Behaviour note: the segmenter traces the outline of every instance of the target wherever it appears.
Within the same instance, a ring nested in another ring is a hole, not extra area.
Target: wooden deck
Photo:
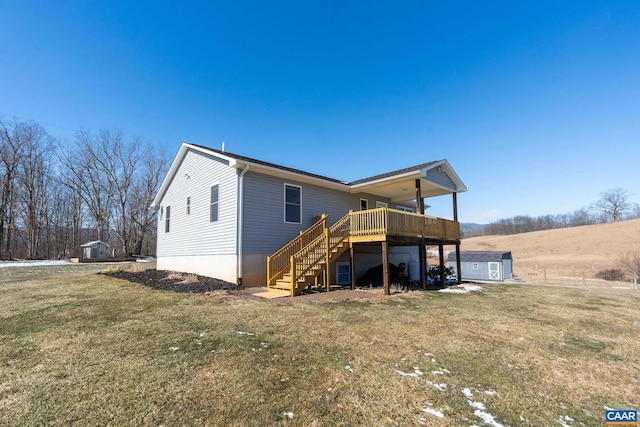
[[[353,243],[392,241],[397,243],[421,241],[432,243],[456,244],[461,238],[459,222],[435,217],[405,212],[388,208],[373,209],[349,213],[351,226],[349,240]]]
[[[425,245],[434,244],[454,244],[459,245],[460,239],[459,222],[386,208],[378,208],[361,211],[351,211],[329,228],[327,215],[322,215],[321,219],[267,259],[267,290],[287,290],[294,296],[311,281],[318,283],[319,276],[323,275],[322,282],[328,286],[327,272],[329,264],[348,248],[352,248],[354,244],[382,242],[384,255],[388,244],[420,246],[423,253]]]

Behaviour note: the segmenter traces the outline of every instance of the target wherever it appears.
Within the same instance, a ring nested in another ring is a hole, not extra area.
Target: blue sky
[[[115,128],[163,146],[174,154],[182,140],[218,148],[223,140],[228,151],[349,181],[446,157],[470,190],[459,196],[460,220],[481,223],[522,214],[535,216],[570,212],[596,201],[600,192],[619,186],[629,190],[632,202],[640,202],[640,1],[405,1],[177,2],[157,1],[57,2],[0,0],[0,116],[36,120],[59,139],[71,141],[77,129]],[[432,214],[451,217],[451,199],[430,200]]]

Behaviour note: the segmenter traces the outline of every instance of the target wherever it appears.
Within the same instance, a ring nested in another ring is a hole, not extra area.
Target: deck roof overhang
[[[409,168],[395,173],[386,174],[353,183],[350,186],[352,193],[369,193],[388,198],[393,202],[416,200],[416,180],[420,181],[420,191],[423,198],[433,197],[467,191],[466,187],[445,159],[413,169]],[[433,174],[445,174],[448,179],[442,180],[440,184],[433,178]],[[448,181],[452,184],[447,185]]]

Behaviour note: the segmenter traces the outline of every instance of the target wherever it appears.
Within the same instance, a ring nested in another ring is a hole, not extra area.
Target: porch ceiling
[[[416,179],[420,179],[421,191],[422,197],[426,198],[455,193],[456,191],[437,184],[427,179],[426,169],[422,169],[394,176],[387,177],[377,180],[362,183],[350,186],[353,193],[368,193],[388,198],[393,202],[400,202],[416,200]],[[457,191],[466,191],[466,187],[462,186]]]

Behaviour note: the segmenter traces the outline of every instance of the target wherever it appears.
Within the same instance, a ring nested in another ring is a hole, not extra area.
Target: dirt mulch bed
[[[306,302],[317,303],[324,303],[344,301],[366,301],[372,303],[382,303],[391,300],[397,300],[397,297],[402,295],[412,297],[420,296],[421,292],[392,289],[391,296],[384,295],[382,288],[378,287],[352,290],[350,289],[334,290],[330,292],[310,292],[293,298],[287,297],[271,299],[262,298],[254,294],[266,291],[265,287],[252,287],[242,286],[222,280],[203,276],[176,273],[163,270],[148,269],[140,272],[126,271],[116,271],[103,274],[146,286],[153,289],[178,292],[204,294],[214,296],[231,295],[265,302],[282,304]],[[181,276],[183,278],[168,278]],[[191,279],[186,281],[187,276]]]
[[[162,270],[149,269],[140,272],[120,271],[105,273],[110,276],[125,280],[159,290],[190,293],[204,293],[222,290],[234,292],[240,289],[238,285],[218,279],[202,276],[183,274],[179,277],[173,272]]]

